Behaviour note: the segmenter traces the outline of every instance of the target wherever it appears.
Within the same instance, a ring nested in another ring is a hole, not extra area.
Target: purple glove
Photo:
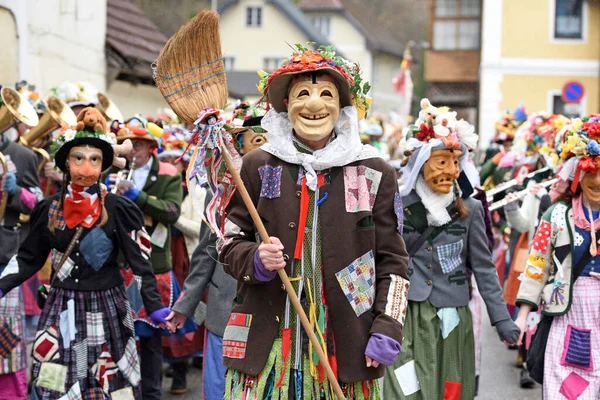
[[[261,260],[259,255],[259,251],[257,250],[254,257],[254,278],[261,282],[268,282],[274,279],[277,274],[277,271],[270,271],[265,268]]]
[[[155,325],[165,325],[167,324],[166,317],[170,314],[171,310],[169,308],[165,307],[160,309],[156,310],[149,314],[149,317]]]
[[[127,191],[123,193],[123,196],[133,201],[135,201],[139,196],[140,191],[134,187],[132,187],[127,190]]]

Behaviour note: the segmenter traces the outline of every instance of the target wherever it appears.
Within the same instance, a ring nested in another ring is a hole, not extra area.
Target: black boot
[[[183,394],[187,392],[187,380],[188,364],[187,360],[185,361],[173,364],[173,378],[170,393],[174,394],[179,395]]]
[[[524,362],[520,375],[520,387],[523,388],[532,388],[535,384],[535,382],[531,377],[525,363]]]

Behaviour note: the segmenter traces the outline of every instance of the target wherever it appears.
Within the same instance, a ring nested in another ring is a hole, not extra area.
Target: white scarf
[[[322,149],[314,151],[311,155],[299,152],[293,141],[293,128],[286,112],[278,113],[273,109],[269,110],[262,120],[261,125],[267,131],[268,141],[261,149],[284,161],[293,164],[300,165],[304,168],[307,180],[307,187],[314,191],[317,186],[317,172],[334,167],[340,167],[356,161],[374,158],[381,158],[380,153],[373,147],[369,145],[362,145],[359,134],[357,112],[354,106],[348,106],[340,109],[340,115],[335,127],[336,138]]]
[[[416,184],[415,189],[417,194],[420,198],[427,212],[426,216],[428,224],[436,227],[445,225],[451,221],[451,217],[446,209],[455,199],[455,195],[453,190],[446,194],[434,191],[425,181],[422,175],[419,175]]]

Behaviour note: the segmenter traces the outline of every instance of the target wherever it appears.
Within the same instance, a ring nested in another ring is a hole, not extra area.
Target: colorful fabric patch
[[[83,400],[105,400],[106,398],[104,391],[100,388],[91,388],[85,392],[83,396]]]
[[[371,250],[354,261],[347,267],[335,274],[338,281],[345,295],[353,309],[357,317],[371,309],[374,303],[375,291],[375,283],[376,279],[375,272],[375,264],[373,251]]]
[[[104,344],[106,340],[105,335],[103,323],[103,314],[100,312],[95,313],[91,312],[86,312],[86,337],[90,346],[95,346]]]
[[[58,200],[54,200],[50,206],[49,209],[48,218],[49,220],[53,218],[56,214],[56,218],[55,228],[59,229],[60,230],[64,230],[66,225],[65,219],[64,218],[64,214],[62,209],[60,210],[58,209],[59,205],[59,201]]]
[[[574,235],[574,245],[578,247],[579,246],[580,246],[584,243],[584,239],[582,235],[580,233],[576,231]]]
[[[385,310],[385,314],[393,318],[403,325],[406,317],[408,300],[408,293],[410,284],[409,280],[403,279],[400,275],[390,274],[391,281],[388,292]]]
[[[40,367],[38,378],[36,382],[36,386],[59,392],[65,392],[65,387],[68,369],[66,365],[57,364],[55,363],[43,362]]]
[[[0,327],[0,357],[5,359],[9,358],[13,350],[20,341],[21,339],[12,332],[8,324],[3,325],[5,326]]]
[[[69,256],[57,272],[57,278],[61,281],[63,281],[70,276],[70,274],[75,266],[75,264]]]
[[[132,387],[127,387],[110,393],[110,396],[112,400],[135,400],[135,399]]]
[[[539,226],[535,234],[533,241],[532,249],[540,253],[545,254],[547,250],[548,244],[548,240],[550,236],[551,232],[551,224],[547,221],[542,221]]]
[[[133,318],[134,322],[140,321],[145,323],[154,328],[159,329],[158,325],[154,324],[148,316],[141,295],[141,277],[134,275],[131,269],[121,269],[121,273],[123,277],[127,295],[133,314]],[[155,275],[157,287],[161,303],[166,307],[170,307],[174,304],[175,282],[174,273],[171,271],[163,273],[159,273]]]
[[[136,342],[134,338],[129,338],[125,351],[122,358],[116,364],[123,374],[134,387],[138,385],[141,379],[140,368],[138,356],[137,351]]]
[[[562,204],[557,204],[553,210],[551,216],[551,223],[559,228],[566,228],[567,224],[566,223],[566,205]]]
[[[263,165],[258,168],[261,181],[261,186],[260,197],[264,198],[273,199],[281,197],[281,179],[283,166],[273,166],[266,164],[268,165]]]
[[[566,283],[563,283],[557,280],[555,280],[553,290],[551,294],[550,300],[550,304],[560,305],[564,305],[565,301],[565,293]]]
[[[382,176],[382,172],[360,165],[362,166],[352,166],[344,167],[345,206],[347,212],[354,213],[364,211],[371,211],[375,202],[379,186]]]
[[[457,242],[439,246],[437,248],[438,257],[439,259],[441,268],[444,274],[447,274],[455,270],[462,263],[461,254],[463,247],[463,238]]]
[[[112,252],[113,250],[113,243],[102,228],[96,227],[89,232],[81,241],[79,247],[80,252],[81,252],[89,265],[96,271],[100,270]]]
[[[396,215],[397,221],[397,229],[398,231],[402,236],[403,232],[403,221],[404,217],[403,210],[403,205],[402,198],[398,192],[395,193],[394,204],[394,211]]]
[[[237,359],[244,359],[246,354],[246,349],[250,327],[252,322],[252,314],[234,313],[232,312],[226,327],[223,338],[223,356],[225,357]]]
[[[460,394],[461,392],[461,383],[457,382],[445,381],[444,388],[444,394],[443,399],[446,400],[460,400],[461,396]]]
[[[37,332],[33,347],[33,358],[39,362],[47,362],[59,358],[59,347],[58,334],[55,326],[52,326],[45,330],[41,330]]]
[[[569,366],[582,369],[586,371],[593,371],[593,363],[591,351],[591,329],[587,329],[577,328],[571,325],[567,325],[566,338],[564,344],[564,348],[561,360],[561,365]]]
[[[408,396],[421,390],[419,381],[416,372],[416,366],[414,360],[410,360],[395,370],[395,375],[397,380],[404,395],[404,396]]]
[[[58,399],[59,400],[81,400],[83,399],[79,382],[77,381],[69,390],[66,394]]]
[[[447,307],[438,309],[437,315],[440,320],[440,327],[443,340],[446,339],[455,328],[459,325],[460,321],[460,317],[456,308],[454,307]]]
[[[142,255],[146,260],[150,260],[151,252],[152,245],[150,237],[144,227],[140,230],[130,232],[129,235],[138,245],[140,249]]]
[[[112,357],[108,349],[106,344],[102,344],[102,351],[96,362],[92,367],[91,370],[95,378],[99,383],[101,388],[106,392],[108,392],[110,381],[113,377],[119,370]]]
[[[78,342],[73,345],[73,349],[75,353],[76,363],[76,371],[78,379],[83,379],[87,377],[88,363],[88,340],[84,339],[83,341]]]
[[[528,257],[526,266],[525,275],[539,282],[543,281],[544,275],[544,270],[546,263],[546,258],[538,256],[534,254],[530,254]]]
[[[590,382],[575,372],[571,372],[563,382],[561,385],[559,392],[564,395],[566,399],[570,400],[574,400],[578,399],[581,394],[586,390],[590,383]]]

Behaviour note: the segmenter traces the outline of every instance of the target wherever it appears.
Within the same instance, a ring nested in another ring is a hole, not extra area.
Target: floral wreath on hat
[[[295,44],[294,52],[291,57],[285,60],[283,65],[270,74],[261,70],[257,71],[261,79],[257,87],[260,92],[266,94],[270,103],[273,103],[273,99],[269,98],[269,90],[272,86],[274,81],[281,75],[323,70],[324,72],[328,70],[337,73],[346,80],[349,85],[349,97],[351,97],[351,101],[358,109],[362,109],[366,113],[370,106],[370,100],[366,95],[371,88],[370,84],[361,78],[359,64],[352,63],[337,54],[334,46],[329,45],[327,46],[321,45],[315,50],[310,49],[301,44]],[[277,111],[281,112],[281,108],[279,104],[272,104]],[[342,88],[339,98],[343,99],[346,94]],[[308,42],[309,47],[315,44],[312,42]]]
[[[583,173],[587,172],[596,173],[600,167],[600,115],[593,115],[574,119],[570,124],[565,126],[558,134],[556,140],[556,146],[557,152],[562,162],[558,175],[559,179],[566,181],[572,181],[571,186],[571,191],[576,192],[578,186]]]
[[[63,126],[58,137],[55,142],[51,144],[50,149],[51,155],[56,161],[58,167],[65,172],[65,164],[68,152],[73,146],[91,144],[100,148],[104,154],[102,170],[106,170],[112,165],[114,153],[113,146],[117,144],[114,134],[106,132],[101,129],[91,130],[78,130],[73,126]]]
[[[467,152],[476,147],[478,139],[474,126],[462,119],[457,121],[456,117],[457,113],[452,111],[447,107],[435,107],[430,104],[428,99],[423,99],[420,104],[422,109],[416,122],[404,129],[403,134],[405,141],[404,146],[408,157],[402,164],[402,179],[400,191],[400,196],[406,196],[412,191],[423,166],[431,155],[432,150],[445,149],[452,149],[461,150],[460,162],[461,172],[465,173],[472,188],[479,186],[479,175]]]

